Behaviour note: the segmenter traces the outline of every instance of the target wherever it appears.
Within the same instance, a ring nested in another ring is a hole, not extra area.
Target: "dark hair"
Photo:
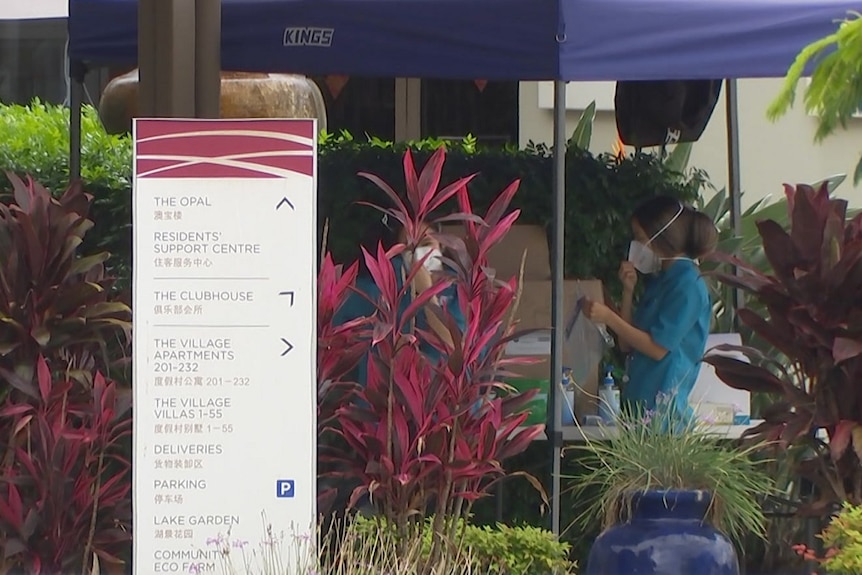
[[[636,208],[633,214],[633,218],[650,238],[654,237],[653,244],[662,252],[669,255],[682,254],[691,258],[700,258],[714,250],[718,240],[717,230],[712,219],[695,208],[684,204],[675,198],[664,196],[658,196],[645,202]],[[668,226],[678,213],[680,215]]]

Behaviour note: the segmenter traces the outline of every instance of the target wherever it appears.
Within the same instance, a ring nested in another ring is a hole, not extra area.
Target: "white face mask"
[[[424,261],[423,266],[430,272],[438,272],[443,270],[442,258],[442,254],[439,249],[425,246],[415,248],[415,256],[417,260],[422,260],[427,254],[431,254]]]
[[[646,244],[636,240],[631,242],[627,259],[634,265],[635,269],[644,274],[652,274],[658,272],[661,268],[662,259],[648,246],[676,221],[684,211],[684,206],[680,203],[679,209],[673,217],[657,232],[650,238]],[[664,258],[667,259],[678,259],[676,258]]]
[[[661,264],[660,258],[656,255],[650,247],[638,241],[631,241],[627,260],[633,264],[636,270],[643,274],[651,274],[659,271]]]

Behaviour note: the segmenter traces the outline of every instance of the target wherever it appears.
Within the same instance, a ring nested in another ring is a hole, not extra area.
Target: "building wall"
[[[68,0],[0,0],[0,20],[14,20],[35,19],[58,18],[66,18],[68,14]]]
[[[838,132],[818,145],[814,143],[815,120],[807,115],[798,105],[775,124],[766,119],[766,109],[779,90],[781,79],[747,79],[738,81],[739,97],[740,148],[743,202],[745,206],[767,195],[774,197],[782,195],[782,183],[812,182],[839,173],[849,174],[847,179],[836,192],[856,207],[862,207],[862,192],[852,187],[852,173],[862,151],[862,119],[854,120],[846,131]],[[723,93],[722,97],[702,138],[694,146],[690,164],[707,171],[713,184],[719,189],[727,184],[726,118]],[[594,152],[609,151],[617,136],[612,109],[612,84],[589,83],[581,86],[582,90],[578,98],[578,85],[571,85],[566,96],[579,108],[585,104],[577,100],[599,99],[598,108],[607,108],[597,112],[591,148]],[[523,81],[520,85],[520,143],[525,146],[528,141],[551,143],[553,115],[551,110],[540,107],[540,88],[538,83]],[[582,111],[570,105],[567,115],[567,135],[574,128]],[[542,86],[542,106],[549,106],[550,84]]]

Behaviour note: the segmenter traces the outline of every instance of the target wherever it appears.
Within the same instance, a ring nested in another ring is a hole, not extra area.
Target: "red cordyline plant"
[[[131,326],[131,309],[112,294],[114,279],[105,274],[104,262],[110,257],[107,252],[83,256],[77,251],[94,222],[88,218],[92,197],[84,192],[80,182],[74,183],[57,198],[30,178],[25,181],[10,173],[6,174],[13,187],[11,203],[0,203],[0,397],[12,388],[34,399],[38,398],[35,377],[36,358],[43,355],[53,370],[63,371],[87,388],[92,386],[92,375],[98,371],[109,374],[117,356],[126,358]]]
[[[318,441],[320,452],[326,452],[329,445],[341,439],[331,433],[337,409],[343,404],[355,383],[349,382],[349,377],[370,347],[370,318],[359,318],[340,324],[336,323],[336,315],[353,293],[359,267],[357,262],[347,268],[334,262],[329,254],[325,254],[318,275],[318,313],[317,317],[318,371],[318,396],[317,415]],[[327,515],[338,495],[337,487],[328,487],[322,481],[318,487],[318,511]],[[338,463],[325,458],[318,462],[318,474],[324,478],[338,468]]]
[[[130,396],[119,392],[115,383],[108,381],[98,372],[92,379],[93,385],[86,399],[71,391],[78,384],[65,377],[54,378],[45,359],[40,357],[37,362],[38,402],[17,403],[9,399],[0,411],[0,437],[13,437],[13,442],[2,446],[8,457],[0,469],[0,548],[4,549],[0,562],[0,573],[21,572],[37,575],[89,571],[95,554],[102,564],[122,564],[119,556],[131,542],[130,462],[122,456],[120,442],[131,433]]]
[[[357,365],[369,348],[368,327],[371,318],[358,318],[342,324],[335,324],[335,316],[353,292],[359,265],[355,263],[345,269],[342,265],[335,264],[330,255],[325,255],[318,276],[318,326],[317,331],[318,347],[318,426],[321,431],[331,423],[339,399],[334,392]]]
[[[366,386],[351,386],[329,429],[342,438],[344,449],[323,457],[341,464],[340,475],[359,480],[350,500],[353,505],[366,494],[385,519],[403,532],[433,513],[435,534],[453,537],[458,519],[468,515],[472,502],[487,494],[490,485],[504,475],[502,461],[524,450],[543,430],[543,426],[522,427],[527,416],[525,407],[535,393],[513,394],[502,382],[505,367],[520,362],[503,356],[508,342],[518,336],[511,320],[519,297],[518,278],[497,279],[488,266],[487,251],[504,237],[519,215],[517,211],[505,214],[519,182],[503,191],[484,219],[472,213],[466,187],[472,175],[438,191],[446,151],[439,149],[417,177],[410,151],[405,154],[406,204],[390,186],[372,174],[360,174],[378,185],[391,200],[391,206],[373,206],[403,225],[407,241],[386,251],[379,245],[375,253],[364,252],[364,262],[379,292],[379,297],[368,296],[377,311],[360,330],[370,330],[369,357]],[[435,234],[448,251],[445,261],[451,273],[420,294],[413,293],[412,282],[423,261],[414,261],[405,270],[393,265],[393,258],[417,246],[432,225],[441,221],[466,221],[466,239]],[[457,304],[466,322],[463,329],[433,300],[453,284],[458,292]],[[449,339],[418,326],[417,315],[429,312],[447,327]],[[461,212],[435,219],[430,215],[458,195]],[[440,352],[438,361],[426,352],[429,348]],[[340,350],[322,351],[323,356]]]
[[[741,321],[782,354],[783,358],[768,358],[750,348],[737,348],[750,358],[751,364],[728,357],[710,356],[704,360],[716,367],[717,375],[731,387],[773,395],[775,401],[763,412],[765,422],[751,430],[748,436],[785,448],[791,445],[813,448],[813,455],[802,460],[800,471],[817,486],[819,499],[801,511],[819,513],[843,501],[862,502],[862,214],[848,220],[846,201],[830,198],[826,184],[817,189],[803,185],[785,186],[791,221],[789,232],[773,220],[757,222],[764,250],[773,272],[768,275],[732,257],[719,257],[739,267],[741,274],[719,274],[722,282],[742,290],[766,308],[764,316],[746,308],[738,312]],[[820,429],[828,434],[828,445],[815,436]]]

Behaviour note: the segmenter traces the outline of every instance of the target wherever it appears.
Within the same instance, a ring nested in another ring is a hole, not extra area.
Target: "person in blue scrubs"
[[[413,290],[418,294],[431,287],[437,279],[445,273],[440,245],[430,228],[414,251],[392,258],[391,263],[394,268],[397,285],[400,289],[414,259],[419,260],[428,255],[413,281]],[[375,313],[375,308],[369,299],[376,301],[380,295],[380,291],[364,264],[364,259],[360,257],[360,273],[356,281],[356,289],[367,297],[353,292],[333,319],[337,325],[361,317],[369,317]],[[362,245],[372,254],[376,254],[378,242],[387,250],[400,243],[405,243],[404,231],[398,222],[384,216],[377,228],[371,230]],[[462,334],[466,326],[458,300],[456,287],[451,285],[431,301],[441,307],[446,315],[452,318]],[[416,315],[416,327],[421,330],[432,331],[445,342],[452,346],[453,339],[447,327],[430,310],[424,310]],[[355,381],[361,385],[365,384],[367,377],[367,355],[358,365]],[[424,343],[420,349],[433,363],[440,359],[440,351],[430,345]],[[413,297],[409,294],[401,300],[401,312],[405,312]]]
[[[661,196],[647,201],[635,210],[631,223],[633,236],[627,261],[622,262],[619,273],[624,288],[621,308],[618,314],[602,303],[587,301],[583,311],[592,321],[607,325],[617,336],[620,347],[629,354],[626,386],[622,391],[622,400],[630,412],[639,413],[656,409],[657,402],[668,403],[675,422],[688,421],[694,413],[689,404],[689,396],[697,378],[711,324],[712,308],[709,292],[698,266],[698,260],[714,249],[718,239],[716,227],[708,216],[672,198]],[[633,294],[640,274],[645,277],[645,287],[637,307],[633,310]]]

